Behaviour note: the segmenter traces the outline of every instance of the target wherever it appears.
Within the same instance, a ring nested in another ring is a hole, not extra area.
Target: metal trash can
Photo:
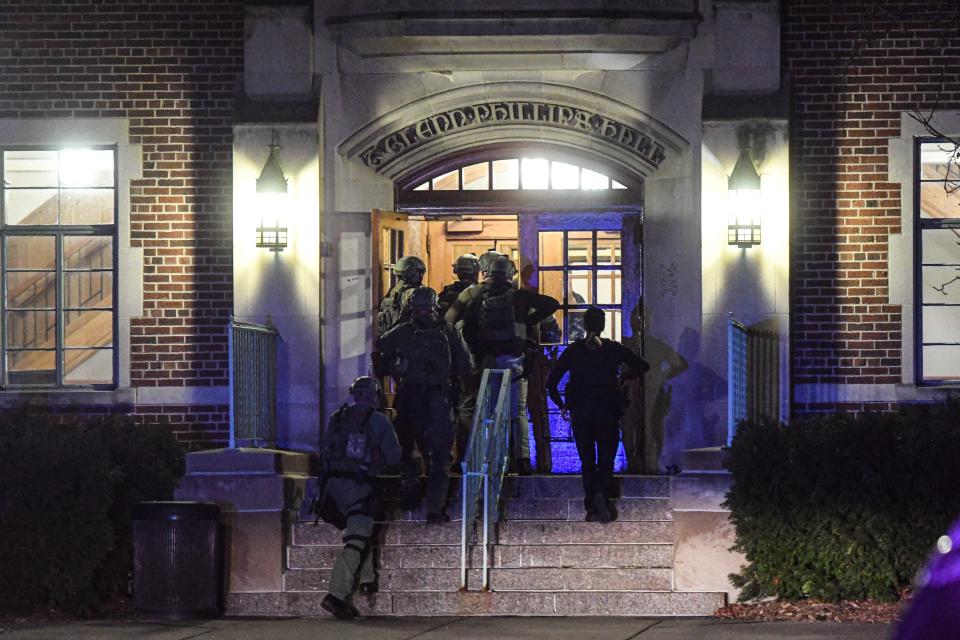
[[[220,614],[223,557],[219,506],[213,503],[167,501],[163,502],[145,502],[135,505],[133,511],[134,567],[134,605],[136,610],[174,618],[184,618],[214,616]]]

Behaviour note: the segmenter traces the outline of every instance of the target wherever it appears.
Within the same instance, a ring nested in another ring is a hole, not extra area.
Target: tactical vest
[[[373,437],[369,427],[370,419],[375,410],[371,407],[363,413],[361,409],[352,410],[345,404],[332,417],[328,428],[332,430],[323,455],[326,468],[330,474],[358,475],[367,475],[376,471],[378,462],[375,458],[380,449],[371,441]]]
[[[451,348],[445,325],[441,322],[434,327],[417,329],[415,325],[405,325],[412,328],[408,344],[403,349],[403,355],[406,361],[404,373],[400,377],[401,384],[407,384],[431,387],[446,387],[450,382],[451,368]]]
[[[383,335],[400,321],[403,310],[404,297],[404,293],[414,288],[416,288],[401,281],[391,288],[381,303],[377,318],[377,323],[378,335]]]
[[[526,339],[526,325],[516,322],[516,314],[514,301],[515,289],[511,288],[500,294],[494,294],[488,291],[481,301],[478,326],[480,339],[486,343],[499,343],[510,342],[517,338]]]

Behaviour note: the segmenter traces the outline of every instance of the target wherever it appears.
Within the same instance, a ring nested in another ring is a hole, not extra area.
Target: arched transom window
[[[517,157],[477,162],[446,171],[415,186],[412,191],[475,191],[560,190],[606,190],[613,189],[626,190],[626,186],[604,174],[575,164],[539,157]]]

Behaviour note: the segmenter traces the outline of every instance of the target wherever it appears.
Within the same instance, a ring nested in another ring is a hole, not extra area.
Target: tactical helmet
[[[378,382],[375,378],[368,376],[360,376],[353,381],[349,388],[349,392],[355,400],[362,395],[369,397],[378,398],[380,391],[380,386]]]
[[[435,308],[438,303],[438,295],[432,288],[424,286],[415,288],[410,296],[408,303],[412,310],[427,308]]]
[[[453,273],[458,275],[462,274],[469,275],[475,275],[479,273],[480,269],[480,262],[474,254],[468,253],[458,258],[453,265]]]
[[[489,270],[491,263],[497,258],[504,255],[499,252],[491,249],[480,256],[478,260],[480,271],[487,273]]]
[[[486,272],[489,275],[499,275],[507,279],[513,278],[514,270],[514,266],[511,260],[506,256],[500,255],[491,262]]]
[[[426,271],[426,267],[423,261],[416,256],[411,255],[401,257],[393,267],[393,273],[406,279],[413,279],[418,273],[421,278]]]

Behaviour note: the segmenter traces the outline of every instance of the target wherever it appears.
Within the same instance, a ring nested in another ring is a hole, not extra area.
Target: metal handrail
[[[229,448],[247,445],[262,447],[275,446],[277,437],[277,369],[276,362],[279,333],[268,317],[266,324],[261,324],[236,321],[232,315],[227,327],[228,340],[230,401],[229,410],[230,423]]]
[[[482,589],[489,589],[489,564],[490,524],[499,520],[499,504],[502,485],[510,449],[511,403],[511,371],[506,369],[485,369],[482,375],[468,443],[462,466],[461,495],[461,589],[467,589],[468,553],[473,531],[473,525],[478,515],[482,497],[483,513],[482,536],[483,556]]]

